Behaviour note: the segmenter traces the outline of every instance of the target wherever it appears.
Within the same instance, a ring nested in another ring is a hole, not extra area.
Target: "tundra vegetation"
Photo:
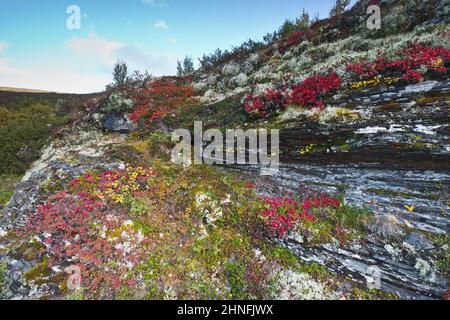
[[[5,215],[8,226],[1,231],[0,297],[67,299],[395,299],[402,296],[391,290],[368,289],[365,281],[339,272],[322,262],[312,260],[292,249],[292,243],[311,251],[332,247],[335,251],[366,246],[378,240],[393,258],[405,252],[414,260],[416,273],[428,282],[448,277],[448,235],[415,228],[411,223],[399,226],[399,219],[347,200],[346,190],[355,186],[336,187],[333,192],[323,192],[326,183],[318,179],[292,189],[269,185],[254,175],[206,165],[178,166],[169,161],[174,144],[170,138],[170,130],[178,128],[192,129],[194,121],[201,120],[207,128],[273,128],[306,130],[311,136],[296,137],[302,141],[282,151],[307,163],[322,155],[345,157],[362,150],[355,158],[361,162],[366,151],[362,135],[391,133],[404,132],[406,128],[356,125],[370,123],[370,118],[388,111],[390,116],[403,108],[419,106],[421,115],[431,107],[443,114],[448,110],[448,93],[418,97],[413,91],[414,103],[405,106],[403,101],[388,101],[372,110],[357,102],[358,97],[374,90],[401,92],[422,85],[448,83],[450,62],[447,22],[438,12],[443,1],[433,1],[433,9],[417,12],[402,2],[382,1],[402,12],[415,12],[399,22],[397,34],[389,33],[392,16],[387,16],[387,28],[381,31],[360,29],[365,20],[359,18],[369,1],[361,1],[347,11],[348,1],[339,1],[327,20],[311,19],[305,11],[296,21],[287,21],[275,34],[269,34],[260,42],[250,40],[231,51],[217,51],[200,59],[200,68],[195,71],[190,57],[178,62],[178,76],[157,78],[136,72],[129,76],[126,62],[118,62],[114,69],[114,81],[106,90],[88,101],[80,113],[57,113],[57,104],[34,103],[18,108],[0,108],[0,205],[8,212],[19,205],[20,192],[14,192],[16,183],[26,174],[18,189],[29,181],[39,181],[32,208],[19,213],[24,223],[16,223],[17,214]],[[395,145],[396,150],[416,151],[430,142],[421,138],[442,128],[440,123],[434,126],[414,127],[416,138]],[[48,141],[79,140],[80,132],[84,132],[80,143],[97,142],[94,148],[76,144],[67,154],[60,155]],[[74,265],[81,269],[81,287],[75,292],[67,287],[65,268]],[[418,195],[373,188],[367,192],[410,199]],[[423,199],[441,202],[448,193],[442,188],[434,193],[423,195]],[[408,243],[436,249],[424,258]],[[24,266],[18,277],[10,270],[19,263]],[[59,161],[38,161],[43,153],[50,160],[55,153]],[[437,16],[439,23],[427,24],[431,14]],[[91,130],[101,134],[101,147],[97,136],[91,137]],[[351,136],[333,136],[342,128],[343,135],[351,131]],[[41,182],[38,174],[53,172]],[[408,212],[413,214],[416,207],[406,204]],[[439,289],[441,297],[448,297],[448,291]],[[326,128],[328,135],[323,135],[320,128]]]

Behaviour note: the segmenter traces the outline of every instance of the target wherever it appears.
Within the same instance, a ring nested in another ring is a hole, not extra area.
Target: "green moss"
[[[248,297],[245,289],[247,285],[247,282],[245,277],[246,273],[246,265],[241,261],[236,261],[232,262],[225,263],[225,272],[227,273],[228,283],[230,287],[230,294],[231,294],[230,298],[240,300],[247,299]]]
[[[354,300],[396,300],[400,298],[395,294],[387,292],[377,289],[361,289],[356,287],[350,292],[349,299]]]
[[[83,289],[79,289],[65,296],[65,300],[75,300],[73,301],[80,300],[84,300],[84,291]]]
[[[7,266],[5,263],[1,263],[0,266],[0,300],[4,300],[7,298],[6,291],[6,287],[5,278],[7,270]]]
[[[48,281],[42,278],[44,278],[48,277],[51,273],[51,271],[48,266],[48,262],[47,258],[44,258],[42,262],[37,264],[37,265],[28,271],[24,274],[24,279],[28,282],[34,282],[37,284],[41,284],[46,282]]]
[[[298,257],[294,253],[288,249],[284,247],[279,245],[275,246],[271,244],[267,244],[262,247],[263,252],[268,258],[276,260],[280,262],[282,266],[291,269],[297,269],[300,264]]]
[[[175,126],[179,128],[192,129],[194,121],[202,121],[204,125],[204,128],[218,128],[223,130],[238,127],[245,123],[247,118],[243,107],[241,101],[243,94],[239,94],[210,105],[211,106],[198,105],[180,110],[176,117],[164,119],[170,126]]]
[[[16,175],[0,175],[0,208],[7,205],[14,192],[15,187],[16,183],[20,180],[20,176]]]

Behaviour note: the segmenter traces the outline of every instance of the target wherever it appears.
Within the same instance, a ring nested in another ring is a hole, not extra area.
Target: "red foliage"
[[[448,289],[443,295],[443,299],[449,301],[450,301],[450,289]]]
[[[37,235],[46,246],[50,266],[60,265],[65,266],[76,264],[83,270],[83,274],[90,275],[82,277],[83,286],[95,293],[98,289],[107,290],[104,294],[112,297],[114,293],[122,284],[131,285],[135,281],[133,271],[135,266],[145,259],[145,250],[137,250],[139,246],[144,245],[144,236],[138,232],[131,226],[124,225],[127,215],[117,206],[109,206],[108,202],[114,200],[104,197],[112,192],[121,192],[121,182],[129,180],[132,174],[132,180],[135,185],[140,185],[144,190],[146,186],[143,178],[155,173],[139,169],[142,174],[133,174],[131,170],[124,170],[106,171],[99,174],[86,174],[70,182],[70,190],[58,193],[48,199],[46,204],[39,206],[35,215],[30,218],[24,230],[24,234],[33,237]]]
[[[390,61],[380,53],[374,62],[363,61],[353,64],[347,65],[346,70],[364,79],[371,78],[380,74],[398,76],[409,82],[420,82],[425,76],[418,70],[424,68],[442,73],[449,71],[447,65],[450,61],[450,49],[442,47],[432,47],[427,45],[417,44],[412,44],[407,48],[403,48],[396,53],[401,57],[395,60]]]
[[[282,197],[270,198],[265,198],[264,201],[268,208],[261,213],[261,215],[265,221],[269,229],[271,235],[276,236],[281,238],[285,236],[287,232],[293,229],[297,223],[306,221],[315,222],[316,218],[311,213],[311,208],[328,207],[336,208],[340,205],[340,201],[325,195],[320,195],[317,197],[312,199],[308,198],[304,199],[301,204],[289,198]]]
[[[156,81],[151,83],[145,88],[140,89],[132,95],[135,106],[134,112],[130,116],[130,120],[137,122],[142,120],[148,124],[157,119],[165,116],[174,112],[195,102],[193,88],[189,86],[182,86],[170,81]]]
[[[270,112],[276,110],[283,109],[289,104],[295,104],[310,108],[316,108],[323,109],[323,103],[321,98],[325,95],[340,88],[342,82],[339,76],[334,72],[330,72],[326,75],[315,75],[308,78],[299,84],[293,85],[289,94],[285,88],[281,90],[271,89],[267,89],[265,93],[260,96],[255,96],[252,94],[247,95],[244,105],[245,113],[256,115],[261,117],[266,115]]]
[[[263,116],[267,115],[271,111],[284,108],[286,105],[286,93],[282,91],[270,88],[265,91],[265,93],[258,97],[256,97],[252,94],[247,95],[246,99],[244,103],[244,108],[247,114],[254,114],[259,116]]]
[[[341,79],[335,72],[331,72],[325,76],[319,75],[312,76],[306,79],[302,83],[292,86],[292,92],[290,95],[290,103],[300,105],[306,107],[323,109],[323,103],[320,97],[334,90],[337,90],[341,85]]]
[[[301,43],[302,41],[305,37],[305,33],[304,32],[296,31],[298,32],[294,32],[290,35],[280,44],[279,48],[279,52],[282,54],[284,54],[288,49]]]

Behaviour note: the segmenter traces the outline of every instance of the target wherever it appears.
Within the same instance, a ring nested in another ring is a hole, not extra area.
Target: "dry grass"
[[[34,89],[14,88],[8,87],[7,87],[0,87],[0,91],[11,92],[18,92],[35,93],[50,93],[51,91],[40,90]]]

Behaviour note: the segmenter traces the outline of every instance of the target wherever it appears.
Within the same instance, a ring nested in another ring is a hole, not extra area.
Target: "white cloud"
[[[66,54],[61,54],[56,58],[47,57],[46,59],[30,60],[23,63],[20,70],[11,66],[8,59],[0,58],[0,86],[27,88],[61,92],[86,93],[100,91],[104,89],[106,85],[112,81],[112,75],[113,65],[119,60],[125,61],[128,65],[130,71],[136,70],[147,71],[155,76],[175,74],[177,57],[172,55],[159,52],[147,53],[138,47],[99,37],[93,33],[85,37],[76,37],[68,40],[65,44]]]
[[[80,57],[85,58],[91,58],[96,60],[104,66],[110,66],[114,64],[117,60],[114,56],[114,52],[123,47],[124,45],[118,42],[111,41],[98,37],[92,33],[85,37],[76,37],[71,39],[66,42],[66,47],[73,53]]]
[[[0,53],[1,53],[9,48],[9,44],[4,42],[0,42]]]
[[[143,71],[146,70],[150,73],[155,76],[167,75],[174,74],[176,71],[177,56],[167,54],[149,53],[144,52],[139,48],[135,46],[128,45],[117,50],[117,58],[126,62],[131,70],[139,70]]]
[[[169,43],[174,44],[174,45],[177,44],[177,39],[173,37],[172,37],[168,39]]]
[[[129,65],[129,69],[140,70],[147,70],[155,76],[173,74],[176,69],[176,57],[172,55],[157,53],[147,53],[142,51],[139,47],[112,41],[91,34],[87,37],[81,37],[73,38],[66,42],[66,46],[76,57],[84,60],[77,62],[92,65],[99,65],[105,70],[112,70],[112,66],[119,60],[123,60]]]
[[[159,20],[154,24],[155,28],[165,30],[170,30],[170,29],[167,23],[163,20]]]

